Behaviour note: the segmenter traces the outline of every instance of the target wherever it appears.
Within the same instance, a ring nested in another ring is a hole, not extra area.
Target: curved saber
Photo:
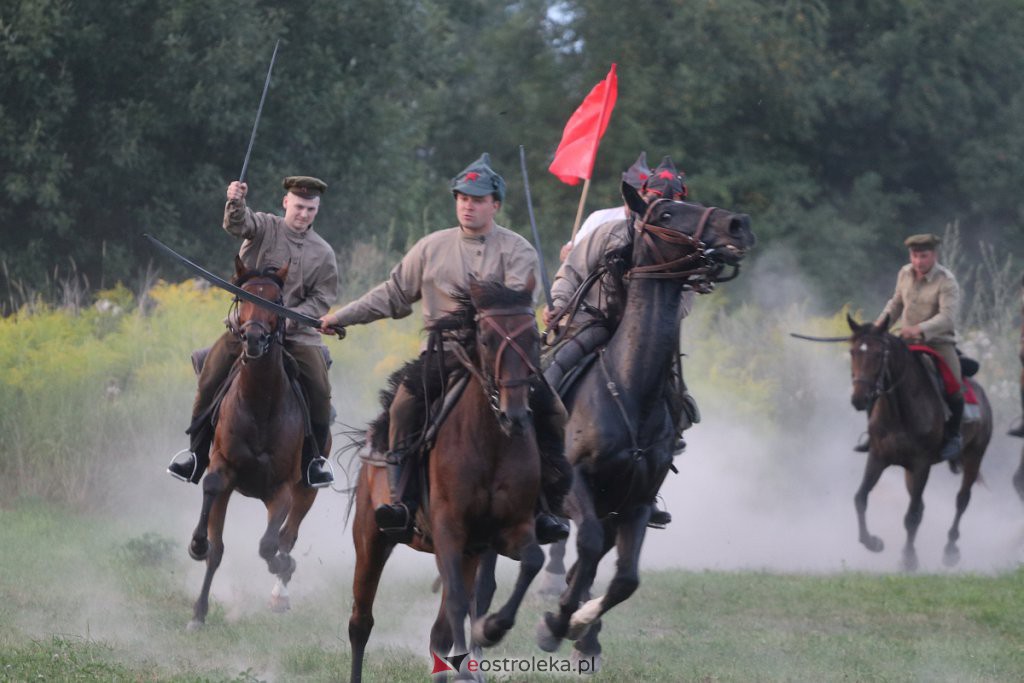
[[[850,336],[834,337],[819,337],[800,334],[799,333],[789,332],[790,336],[799,339],[818,342],[848,342],[851,338]]]
[[[227,281],[212,273],[178,253],[152,235],[144,234],[146,239],[159,250],[175,259],[193,273],[214,285],[232,294],[241,299],[248,301],[301,324],[319,329],[323,326],[320,320],[293,310],[249,292]],[[346,330],[340,326],[333,326],[329,328],[343,340]]]
[[[243,165],[239,177],[239,182],[244,182],[260,119],[269,86],[271,80],[271,76],[279,46],[281,40],[278,40],[275,46],[267,73],[261,97],[257,111],[247,150],[245,154]]]

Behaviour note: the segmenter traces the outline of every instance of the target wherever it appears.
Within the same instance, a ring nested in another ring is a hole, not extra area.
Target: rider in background
[[[924,344],[938,353],[961,386],[956,393],[946,396],[951,415],[946,422],[941,457],[947,461],[955,461],[959,456],[962,446],[960,426],[964,410],[964,399],[961,368],[955,345],[956,339],[955,326],[960,304],[960,289],[954,274],[938,262],[938,249],[941,239],[933,234],[919,234],[908,237],[904,242],[909,251],[909,262],[900,269],[893,295],[875,322],[876,327],[888,321],[900,321],[899,336],[909,343]]]
[[[253,211],[246,206],[247,183],[234,181],[227,188],[223,227],[233,237],[244,240],[238,255],[246,269],[254,271],[289,266],[282,305],[313,318],[323,316],[337,297],[338,271],[334,250],[312,227],[320,206],[320,199],[327,186],[321,179],[305,176],[292,176],[284,179],[283,216]],[[334,480],[325,452],[331,420],[331,393],[325,347],[317,330],[286,320],[284,349],[294,360],[298,368],[300,382],[308,400],[313,438],[303,440],[302,469],[307,485],[317,488],[327,486]],[[242,346],[231,321],[227,319],[228,330],[211,347],[201,370],[189,429],[190,449],[178,453],[167,468],[168,473],[181,480],[197,483],[208,465],[213,432],[209,414],[219,389],[242,352]]]

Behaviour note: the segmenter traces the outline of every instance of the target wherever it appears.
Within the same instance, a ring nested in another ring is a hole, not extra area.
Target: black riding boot
[[[304,438],[301,467],[306,485],[316,489],[328,486],[334,482],[333,471],[329,462],[323,455],[327,447],[327,440],[329,433],[329,426],[312,423],[312,436]]]
[[[667,524],[671,523],[672,519],[672,515],[666,510],[659,509],[656,502],[651,504],[651,514],[647,526],[656,529],[664,529]]]
[[[1008,431],[1008,435],[1018,437],[1024,437],[1024,416],[1022,416],[1016,427],[1015,427]],[[1024,387],[1022,387],[1020,392],[1022,409],[1024,409]]]
[[[964,408],[964,398],[962,392],[947,399],[950,408],[951,414],[944,427],[944,439],[941,454],[941,458],[951,464],[955,471],[955,465],[959,460],[962,448],[962,440],[960,429]]]
[[[185,482],[198,483],[209,464],[209,451],[211,444],[210,426],[197,427],[194,425],[186,432],[190,434],[190,448],[179,452],[173,458],[166,471],[175,478]]]
[[[561,517],[563,501],[571,486],[573,474],[572,467],[564,456],[564,429],[566,415],[563,407],[546,382],[541,381],[536,384],[530,398],[530,406],[533,413],[538,448],[541,459],[541,494],[535,520],[535,534],[539,544],[547,544],[567,539],[570,530],[568,523]]]
[[[404,451],[394,451],[388,455],[388,479],[392,503],[379,505],[375,510],[375,520],[379,529],[396,542],[407,542],[411,541],[413,534],[412,524],[416,507],[414,502],[410,500],[404,495],[408,483],[405,470],[411,457]]]

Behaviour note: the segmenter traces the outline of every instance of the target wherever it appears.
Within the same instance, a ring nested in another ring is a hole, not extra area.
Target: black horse
[[[574,468],[574,483],[565,505],[577,529],[578,560],[568,574],[569,582],[559,601],[559,613],[546,613],[537,630],[538,645],[547,652],[555,651],[564,637],[576,641],[573,656],[590,658],[598,666],[601,648],[597,638],[601,615],[630,596],[639,585],[638,562],[652,503],[670,467],[676,439],[664,397],[670,368],[679,348],[678,311],[684,284],[693,282],[694,272],[715,273],[722,262],[736,264],[755,243],[748,216],[716,208],[661,198],[647,204],[633,188],[623,183],[622,192],[631,211],[642,217],[637,225],[626,303],[620,324],[595,362],[564,398],[570,416],[566,431],[566,454]],[[615,545],[618,550],[617,570],[604,596],[588,599],[599,561]],[[693,256],[712,253],[721,261],[710,262],[705,255],[695,269]]]

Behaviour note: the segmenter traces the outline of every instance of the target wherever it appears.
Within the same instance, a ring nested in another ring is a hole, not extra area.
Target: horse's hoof
[[[573,613],[570,619],[569,627],[566,637],[571,640],[576,641],[583,637],[590,627],[593,622],[600,616],[603,596],[589,600]]]
[[[497,619],[492,615],[475,620],[472,627],[472,638],[474,642],[482,647],[492,647],[502,640],[508,629],[503,629],[496,623]]]
[[[601,669],[602,665],[602,656],[600,653],[593,655],[588,655],[574,648],[570,657],[570,661],[572,664],[572,669],[580,675],[590,675],[598,673]]]
[[[915,551],[911,550],[912,551],[905,551],[903,555],[902,563],[902,569],[907,572],[916,572],[919,566],[918,558]]]
[[[950,544],[945,547],[943,562],[946,567],[955,567],[959,562],[961,557],[961,553],[956,545]]]
[[[203,621],[194,618],[186,625],[186,632],[196,632],[202,629],[205,625]]]
[[[536,629],[535,635],[537,644],[540,649],[549,653],[556,652],[561,645],[562,639],[554,636],[544,618],[542,617]]]
[[[882,551],[884,548],[884,543],[881,538],[874,536],[868,536],[862,539],[862,543],[869,551],[877,553]]]
[[[200,561],[206,560],[209,553],[209,543],[207,539],[193,539],[188,548],[188,553],[193,560]]]
[[[284,613],[290,610],[290,598],[287,596],[272,596],[270,600],[270,608],[273,613]]]
[[[567,585],[566,580],[566,575],[563,573],[555,573],[544,571],[542,580],[537,590],[537,594],[543,597],[559,597],[564,591]]]

